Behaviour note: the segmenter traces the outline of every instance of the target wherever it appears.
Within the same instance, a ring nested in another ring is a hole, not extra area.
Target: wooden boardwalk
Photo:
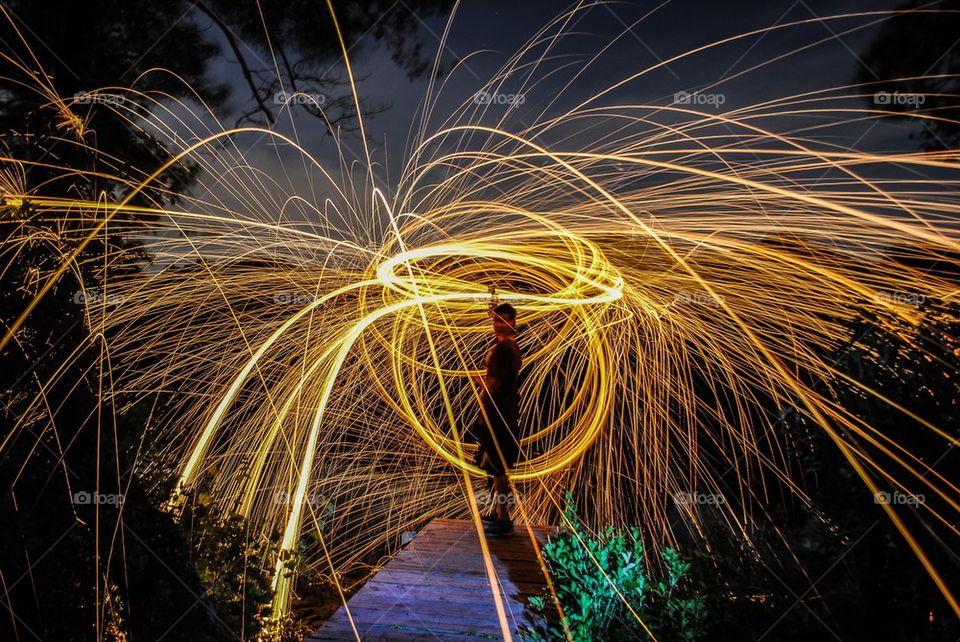
[[[436,519],[428,524],[404,549],[361,588],[347,603],[361,641],[500,640],[502,635],[492,592],[484,566],[479,538],[474,523],[467,521]],[[487,538],[507,619],[514,634],[520,623],[527,622],[524,611],[527,597],[545,592],[546,584],[527,526],[517,525],[514,534]],[[307,642],[357,639],[342,606]],[[554,528],[530,527],[541,547]]]

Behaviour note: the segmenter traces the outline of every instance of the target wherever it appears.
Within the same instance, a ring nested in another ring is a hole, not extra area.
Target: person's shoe
[[[496,522],[498,518],[497,518],[495,513],[491,512],[492,513],[482,515],[481,520],[483,524],[490,524]]]
[[[488,523],[484,528],[484,533],[489,536],[496,536],[509,534],[513,532],[514,528],[512,520],[508,519],[503,520],[499,519],[495,519],[493,522]]]

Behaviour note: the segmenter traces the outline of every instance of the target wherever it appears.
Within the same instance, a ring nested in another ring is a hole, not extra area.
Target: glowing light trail
[[[798,408],[829,436],[872,494],[880,491],[877,479],[906,493],[920,488],[943,500],[917,509],[957,533],[957,483],[833,400],[817,383],[844,381],[879,399],[884,395],[835,367],[836,353],[851,340],[853,321],[866,317],[890,332],[919,323],[922,313],[890,292],[955,302],[959,288],[945,270],[922,272],[906,260],[960,269],[960,185],[956,152],[879,154],[844,148],[828,137],[832,130],[883,115],[851,106],[843,87],[713,114],[666,105],[598,105],[599,100],[654,66],[579,102],[577,108],[522,128],[483,125],[484,112],[468,100],[438,128],[427,112],[399,182],[384,188],[366,146],[362,185],[343,161],[339,174],[310,156],[296,138],[255,126],[214,131],[190,106],[128,90],[134,100],[103,106],[165,141],[172,158],[137,182],[45,164],[66,176],[111,178],[130,188],[121,199],[70,199],[24,183],[25,161],[3,157],[3,209],[23,225],[2,247],[9,258],[31,243],[48,243],[62,258],[0,341],[0,349],[18,349],[18,337],[42,299],[65,287],[113,294],[86,309],[91,346],[104,347],[103,364],[111,376],[100,402],[125,408],[162,397],[166,411],[149,425],[150,468],[174,468],[177,480],[168,508],[176,512],[201,485],[209,491],[216,514],[243,514],[253,536],[277,543],[279,554],[260,563],[274,570],[275,613],[287,610],[295,585],[284,564],[306,550],[314,572],[337,578],[396,546],[400,534],[439,514],[478,518],[472,485],[481,481],[464,434],[478,411],[472,379],[490,332],[485,306],[490,286],[520,309],[526,375],[523,385],[523,459],[512,478],[522,489],[521,513],[531,522],[551,518],[563,488],[589,496],[597,521],[620,525],[642,517],[645,535],[658,545],[675,539],[666,498],[695,488],[740,493],[718,509],[732,533],[749,541],[750,521],[774,482],[807,499],[791,475],[773,408]],[[321,197],[308,199],[243,159],[238,140],[262,134],[314,173],[307,178]],[[158,178],[183,159],[203,167],[197,186],[174,208],[145,196]],[[152,256],[151,264],[84,283],[82,265],[125,265],[121,244],[96,244],[105,237],[140,241]],[[958,616],[954,593],[893,505],[883,508]],[[483,89],[500,88],[523,69],[524,56],[544,65],[555,38],[538,37]],[[39,385],[20,427],[45,419],[44,395],[64,369]],[[60,99],[51,103],[80,145],[85,145],[83,120]],[[960,445],[950,432],[891,404],[948,447]],[[701,532],[697,506],[688,506],[686,527]],[[302,544],[308,532],[318,534],[322,555]],[[43,95],[57,96],[44,77],[31,74]],[[505,611],[493,592],[505,637],[509,636]],[[150,124],[130,104],[149,107]],[[790,136],[776,129],[795,122]]]

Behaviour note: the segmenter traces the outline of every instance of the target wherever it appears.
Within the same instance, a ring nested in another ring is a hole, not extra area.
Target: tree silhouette
[[[885,22],[879,34],[863,54],[856,75],[856,82],[866,84],[862,89],[872,107],[889,112],[892,118],[903,118],[920,114],[934,117],[924,120],[919,135],[922,148],[932,152],[955,149],[960,141],[960,47],[960,0],[940,0],[934,3],[912,0],[897,7],[903,12]]]
[[[222,33],[230,51],[240,67],[252,98],[252,107],[240,117],[239,121],[265,119],[272,124],[285,101],[325,121],[331,127],[339,123],[349,126],[356,116],[348,79],[340,71],[341,48],[337,32],[326,3],[313,0],[263,0],[259,2],[224,0],[202,0],[195,5]],[[423,54],[424,45],[417,33],[424,18],[448,12],[453,0],[409,0],[405,2],[333,2],[338,24],[351,58],[360,55],[373,44],[386,47],[393,60],[410,78],[419,77],[429,70],[431,60]],[[383,107],[371,107],[368,112],[382,111]]]
[[[141,243],[115,233],[93,240],[58,285],[47,293],[0,356],[0,612],[0,639],[177,639],[206,640],[237,639],[236,622],[244,622],[246,636],[257,634],[251,619],[269,601],[253,577],[222,564],[242,558],[243,541],[235,540],[228,553],[206,555],[199,576],[189,536],[158,508],[157,490],[132,473],[152,409],[138,406],[120,415],[96,393],[103,379],[101,344],[92,340],[78,293],[126,270],[139,270],[150,259]],[[123,110],[86,98],[92,90],[133,85],[144,94],[191,100],[194,92],[211,108],[224,110],[230,88],[209,74],[210,63],[234,46],[244,55],[237,61],[249,73],[252,111],[240,117],[274,119],[279,106],[267,99],[272,91],[333,91],[343,80],[320,65],[335,62],[340,51],[326,7],[313,3],[259,3],[267,17],[261,26],[256,3],[211,2],[200,7],[186,0],[145,1],[10,0],[0,5],[0,155],[24,161],[22,167],[0,162],[0,272],[17,287],[0,289],[0,325],[5,333],[99,213],[82,210],[69,222],[34,205],[28,194],[42,185],[44,195],[87,200],[120,198],[172,156],[167,146],[135,125],[152,108],[149,99],[122,91]],[[418,18],[410,11],[381,14],[374,3],[336,2],[346,41],[384,42],[407,73],[418,74],[426,68],[414,33]],[[170,168],[138,194],[132,204],[168,207],[195,182],[200,169],[186,160]],[[246,62],[253,51],[277,53],[281,80]],[[75,498],[94,493],[126,497],[122,505],[95,505]],[[442,9],[446,2],[408,2],[409,7],[424,14]],[[332,102],[330,123],[349,120],[347,104]],[[2,199],[9,192],[28,195],[22,203]],[[37,398],[44,399],[38,414],[26,412]],[[209,21],[229,36],[225,48]],[[102,256],[124,257],[104,268]],[[228,524],[230,532],[245,532],[236,524]]]

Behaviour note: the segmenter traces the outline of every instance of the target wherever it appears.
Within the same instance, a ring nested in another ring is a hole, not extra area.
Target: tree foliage
[[[960,0],[940,0],[933,2],[911,0],[896,7],[902,12],[884,23],[878,35],[860,57],[861,65],[857,68],[856,83],[867,83],[862,89],[872,107],[890,113],[894,118],[915,115],[920,111],[936,118],[922,120],[919,136],[923,148],[932,151],[955,149],[960,143],[960,52],[956,40],[960,32]],[[910,99],[898,100],[892,96],[903,96]]]
[[[703,630],[706,615],[703,599],[694,593],[686,577],[690,567],[674,549],[666,548],[661,552],[667,569],[665,577],[658,579],[650,576],[645,565],[643,545],[638,529],[619,530],[609,526],[596,535],[589,532],[578,517],[572,497],[568,492],[564,520],[568,525],[541,549],[557,597],[550,593],[530,599],[530,607],[538,621],[533,626],[525,625],[521,631],[525,638],[534,641],[567,640],[567,632],[575,642],[614,640],[650,640],[649,630],[657,640],[691,642],[698,639]]]
[[[222,640],[256,632],[264,616],[265,580],[259,565],[232,563],[260,556],[259,542],[246,542],[241,523],[208,524],[210,535],[196,541],[147,492],[161,483],[145,478],[140,457],[151,422],[163,405],[129,407],[131,399],[106,398],[98,393],[110,385],[103,342],[89,326],[88,303],[116,275],[148,264],[150,251],[138,241],[115,233],[94,238],[40,301],[0,356],[0,439],[4,444],[0,466],[0,571],[4,585],[0,638],[72,640],[105,639]],[[244,53],[277,51],[284,89],[310,91],[343,89],[329,12],[323,4],[194,2],[12,0],[2,4],[0,31],[0,154],[22,160],[22,165],[5,164],[0,175],[0,263],[6,283],[18,284],[0,291],[0,323],[8,329],[76,247],[76,241],[103,219],[105,209],[78,208],[74,218],[48,216],[28,196],[42,185],[44,196],[113,203],[171,158],[171,149],[141,126],[157,101],[200,99],[227,119],[228,97],[255,106],[278,78],[259,68],[249,96],[211,76],[211,63],[230,54],[229,33]],[[417,16],[401,7],[381,13],[375,3],[334,2],[349,46],[373,48],[382,40],[409,74],[423,73]],[[182,160],[138,192],[131,204],[168,208],[195,183],[200,166]],[[77,492],[125,498],[109,505],[77,503]],[[444,8],[443,2],[408,2],[425,17]],[[269,103],[240,117],[273,116],[277,106]],[[265,8],[265,30],[257,27],[258,7]],[[89,99],[99,89],[114,98]],[[29,195],[23,200],[7,200],[9,193]],[[280,628],[289,633],[297,624],[287,621]]]

